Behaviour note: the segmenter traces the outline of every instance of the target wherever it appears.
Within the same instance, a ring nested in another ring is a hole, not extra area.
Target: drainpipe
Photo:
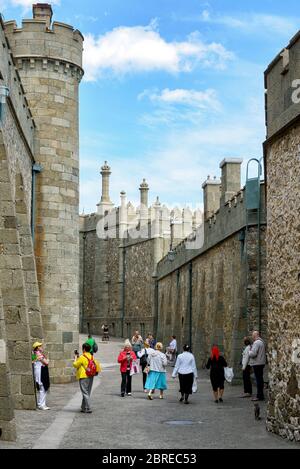
[[[82,264],[83,262],[82,269],[82,292],[81,311],[81,322],[80,326],[81,332],[82,334],[84,331],[85,302],[85,283],[86,275],[85,277],[86,257],[86,243],[87,233],[83,233],[83,259]]]
[[[261,290],[262,286],[261,284],[262,280],[261,265],[261,187],[262,165],[262,159],[259,160],[255,158],[253,158],[248,161],[247,169],[246,184],[246,228],[247,234],[249,229],[249,213],[252,209],[257,211],[257,228],[258,232],[257,237],[257,284],[258,306],[258,328],[261,334],[262,322],[262,295]],[[249,167],[252,162],[257,162],[258,173],[256,178],[249,178]],[[247,285],[248,287],[249,271],[249,265],[247,265]],[[253,191],[255,188],[255,197],[251,197],[251,190]],[[247,302],[247,312],[248,310],[248,300]]]
[[[259,198],[258,219],[258,296],[259,318],[259,330],[262,335],[262,291],[261,293],[262,285],[262,280],[261,263],[261,259],[262,255],[261,250],[261,201],[261,187],[259,187]]]
[[[159,282],[157,278],[155,278],[155,282],[154,299],[155,310],[154,327],[154,331],[155,337],[157,337],[159,324]]]
[[[42,168],[41,166],[37,164],[33,164],[32,169],[32,189],[31,210],[31,230],[33,242],[33,246],[35,246],[35,219],[36,199],[35,195],[36,191],[36,175],[41,173],[42,172]]]
[[[189,341],[191,349],[192,351],[192,317],[193,299],[192,295],[193,293],[193,266],[192,261],[189,265]]]
[[[123,275],[122,294],[122,310],[121,329],[121,336],[124,337],[124,325],[126,310],[125,310],[126,290],[126,286],[125,282],[126,278],[126,249],[127,248],[123,247]]]

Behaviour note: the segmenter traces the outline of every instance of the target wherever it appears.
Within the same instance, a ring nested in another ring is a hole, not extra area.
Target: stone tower
[[[79,196],[79,141],[78,96],[79,84],[83,76],[82,63],[83,37],[79,31],[66,24],[52,21],[52,7],[47,4],[38,4],[33,6],[33,19],[23,20],[22,28],[18,28],[15,21],[5,22],[5,29],[37,128],[36,132],[35,151],[36,160],[42,167],[42,171],[37,180],[35,222],[35,249],[45,340],[49,352],[53,382],[62,383],[70,381],[73,374],[71,366],[72,351],[78,348],[79,336],[79,236],[78,216]]]

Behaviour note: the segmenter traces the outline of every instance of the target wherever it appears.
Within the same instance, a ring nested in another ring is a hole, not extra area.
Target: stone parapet
[[[158,264],[158,275],[160,279],[181,267],[215,246],[227,238],[239,232],[245,228],[247,221],[245,203],[245,189],[242,189],[223,205],[212,215],[204,222],[203,244],[199,248],[192,243],[195,239],[195,234],[193,234],[181,242],[175,249],[175,255],[171,261],[168,257],[164,257]],[[265,186],[263,182],[261,185],[261,224],[266,224],[265,195]],[[253,212],[248,221],[250,225],[257,225],[257,215]],[[191,249],[187,248],[187,243],[190,243]]]
[[[266,104],[266,113],[267,139],[269,139],[282,129],[291,124],[294,120],[299,118],[300,114],[300,65],[299,61],[300,47],[300,31],[291,40],[289,44],[279,53],[269,66],[265,72]]]
[[[69,62],[82,68],[82,50],[84,38],[80,32],[69,25],[58,22],[54,22],[51,28],[48,28],[46,20],[34,19],[31,19],[22,21],[22,28],[18,28],[16,21],[8,21],[4,23],[5,27],[5,32],[8,39],[14,52],[15,57],[32,56],[38,55],[47,58],[53,57],[59,59]]]

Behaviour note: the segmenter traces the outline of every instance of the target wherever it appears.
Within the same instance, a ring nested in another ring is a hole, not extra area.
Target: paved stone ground
[[[20,448],[70,448],[125,449],[129,448],[154,449],[191,449],[214,448],[292,448],[299,449],[300,445],[288,442],[266,432],[264,420],[267,406],[262,406],[262,421],[256,422],[254,418],[253,407],[250,401],[237,398],[243,390],[239,387],[227,386],[224,405],[216,405],[212,398],[209,376],[205,370],[200,373],[199,392],[192,397],[190,407],[178,402],[178,383],[169,377],[169,388],[163,401],[159,400],[157,392],[154,401],[150,402],[142,391],[142,376],[134,376],[133,381],[133,397],[120,398],[120,379],[119,368],[116,364],[116,357],[121,347],[121,341],[114,340],[108,344],[103,344],[99,341],[99,351],[97,355],[104,368],[101,377],[95,379],[93,398],[93,414],[87,415],[79,413],[81,398],[77,384],[53,386],[47,402],[52,411],[47,412],[35,411],[31,412],[17,411],[16,415],[18,431],[18,441],[14,443],[0,442],[0,449],[5,448],[15,449]],[[191,421],[190,425],[185,426],[169,424],[173,421]]]

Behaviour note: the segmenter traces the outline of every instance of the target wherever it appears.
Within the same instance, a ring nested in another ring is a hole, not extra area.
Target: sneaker
[[[184,400],[184,398],[182,396],[180,399],[181,404]]]
[[[222,398],[220,398],[219,401],[221,403],[223,403],[224,402]]]
[[[124,398],[125,396],[124,392],[123,394],[122,392],[121,397]]]
[[[127,396],[132,396],[132,393],[127,393]]]
[[[183,402],[187,405],[191,403],[188,401]]]
[[[44,407],[38,407],[39,410],[45,411],[50,410],[50,408],[46,406],[42,406]]]

